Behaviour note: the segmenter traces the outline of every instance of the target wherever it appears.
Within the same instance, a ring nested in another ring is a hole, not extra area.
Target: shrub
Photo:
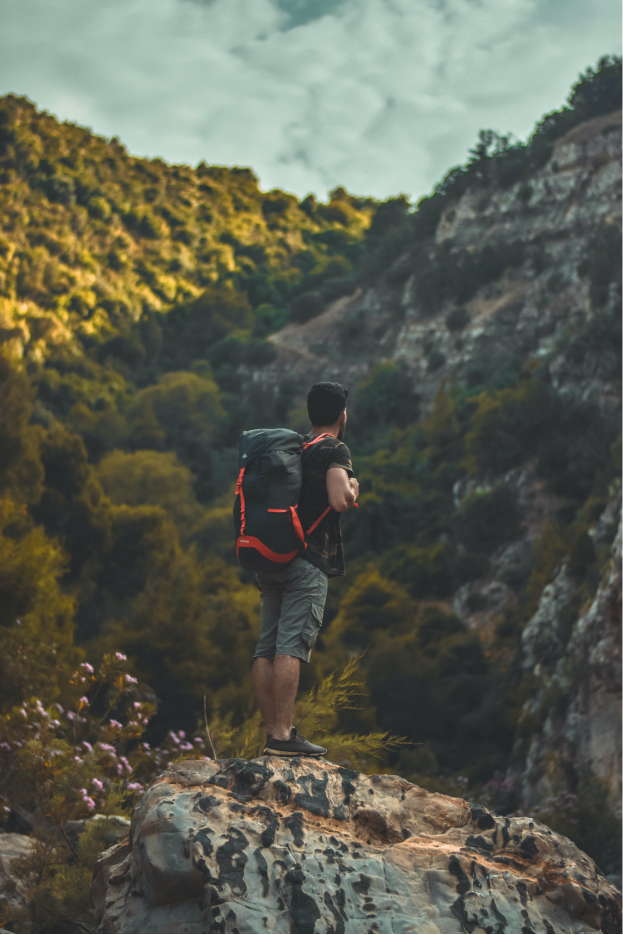
[[[516,491],[505,485],[501,485],[492,491],[484,493],[477,493],[468,498],[462,505],[456,519],[456,529],[458,538],[468,551],[489,554],[504,543],[513,539],[519,534],[521,515]]]
[[[594,309],[604,305],[608,299],[610,283],[613,283],[619,296],[621,292],[621,230],[615,225],[602,223],[592,234],[588,242],[587,256],[578,269],[580,275],[589,277],[591,282],[590,293]]]
[[[428,363],[428,370],[432,373],[444,366],[446,359],[442,353],[436,349],[430,351],[427,357]]]
[[[357,432],[361,433],[377,426],[388,427],[393,424],[403,427],[418,420],[419,398],[413,389],[412,380],[404,367],[387,361],[373,366],[369,376],[358,386],[355,409],[355,420]]]
[[[320,290],[321,296],[324,302],[329,303],[334,301],[346,295],[350,295],[356,288],[356,279],[352,276],[340,276],[329,278],[325,280]]]
[[[447,329],[452,332],[463,330],[469,322],[470,320],[469,312],[463,307],[459,307],[450,311],[446,317],[445,322]]]
[[[434,596],[440,598],[446,597],[451,593],[453,584],[452,564],[449,546],[444,542],[436,542],[429,546],[421,546],[410,544],[399,546],[385,553],[379,563],[381,571],[390,578],[398,581],[405,587],[413,598],[418,599]]]
[[[324,309],[326,304],[319,292],[306,292],[294,299],[290,306],[289,313],[289,320],[298,324],[303,324],[320,314]]]
[[[89,214],[96,219],[107,220],[111,215],[111,209],[107,200],[101,197],[95,196],[89,199],[88,206]]]
[[[287,318],[287,313],[283,310],[266,303],[261,305],[256,309],[255,316],[255,323],[253,329],[253,337],[262,339],[267,337],[269,334],[279,330],[286,324]]]

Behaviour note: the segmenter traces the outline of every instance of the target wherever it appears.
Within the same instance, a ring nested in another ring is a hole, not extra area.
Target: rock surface
[[[26,889],[30,880],[24,879],[19,880],[12,872],[11,865],[14,860],[31,856],[32,846],[31,839],[26,835],[15,833],[0,833],[0,905],[4,905],[10,910],[21,908],[25,903],[25,897]]]
[[[530,808],[555,792],[561,776],[566,776],[574,784],[587,766],[607,785],[613,808],[619,808],[621,799],[621,559],[622,531],[620,521],[621,498],[619,493],[611,502],[591,531],[597,548],[610,525],[619,525],[611,547],[611,557],[593,600],[576,615],[570,628],[564,617],[576,585],[563,562],[552,582],[544,589],[538,608],[522,633],[520,657],[524,670],[532,674],[534,687],[522,710],[522,718],[535,720],[539,725],[532,735],[527,751],[520,735],[515,742],[513,776],[521,790],[521,800]]]
[[[260,758],[255,760],[187,761],[170,767],[147,791],[133,813],[130,842],[114,846],[100,857],[92,891],[99,931],[137,933],[167,932],[300,933],[621,932],[620,894],[572,842],[529,818],[503,818],[460,799],[431,793],[395,776],[366,776],[327,762],[299,759]]]

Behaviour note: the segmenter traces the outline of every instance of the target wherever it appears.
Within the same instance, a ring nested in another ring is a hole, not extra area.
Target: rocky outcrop
[[[31,857],[33,849],[32,841],[27,835],[16,833],[0,833],[0,906],[5,907],[10,911],[22,908],[25,904],[28,887],[34,880],[34,873],[28,877],[18,876],[12,867],[13,862]]]
[[[521,799],[528,807],[537,805],[563,785],[573,789],[587,766],[608,787],[613,808],[621,808],[621,527],[619,521],[621,501],[620,495],[613,499],[591,531],[595,547],[600,548],[610,538],[612,525],[619,524],[608,564],[593,600],[569,619],[576,583],[569,574],[565,563],[560,567],[554,579],[544,590],[537,611],[523,630],[520,654],[524,671],[532,677],[534,688],[524,707],[520,721],[532,721],[536,726],[526,751],[520,729],[514,752],[514,777],[521,790]]]
[[[261,758],[253,760],[187,761],[170,767],[147,791],[133,813],[130,842],[113,847],[100,857],[92,892],[100,932],[166,932],[299,933],[620,932],[620,897],[591,860],[568,840],[529,818],[503,818],[460,799],[431,793],[395,776],[366,776],[324,761]]]

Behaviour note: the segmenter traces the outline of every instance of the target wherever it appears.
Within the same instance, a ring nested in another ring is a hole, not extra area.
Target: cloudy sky
[[[321,196],[340,183],[353,192],[384,198],[403,191],[415,198],[428,192],[450,167],[463,160],[482,127],[525,137],[541,114],[561,106],[578,74],[605,53],[621,53],[621,0],[0,0],[0,92],[26,95],[42,108],[108,136],[118,135],[132,153],[192,164],[202,161],[252,166],[264,188],[280,187],[303,196],[311,191]]]

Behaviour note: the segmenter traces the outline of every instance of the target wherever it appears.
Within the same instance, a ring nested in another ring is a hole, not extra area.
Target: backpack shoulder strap
[[[327,433],[323,433],[315,437],[306,443],[302,445],[303,451],[304,450],[314,445],[318,442],[324,439],[332,438],[335,437]]]

